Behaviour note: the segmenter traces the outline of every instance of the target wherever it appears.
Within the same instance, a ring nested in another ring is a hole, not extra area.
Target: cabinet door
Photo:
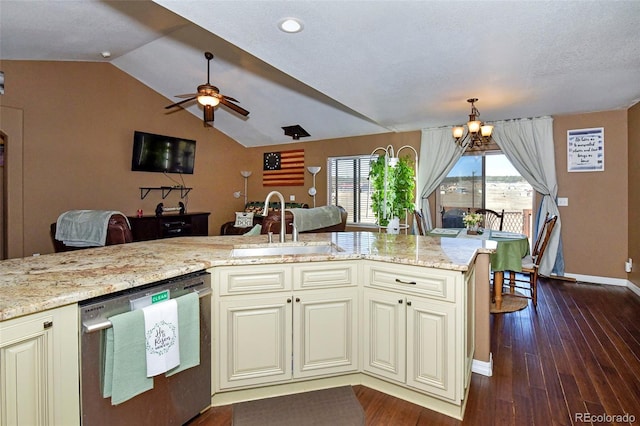
[[[218,344],[220,389],[270,383],[291,379],[292,370],[291,361],[292,345],[291,341],[292,319],[292,300],[290,294],[279,295],[255,296],[248,298],[243,296],[231,297],[219,303],[219,332],[220,338]]]
[[[363,370],[390,379],[404,383],[405,379],[405,303],[404,296],[388,292],[365,288],[363,294],[363,312],[364,361]]]
[[[349,289],[338,289],[331,291],[301,291],[294,294],[294,369],[294,377],[307,377],[340,373],[358,370],[358,292],[356,288]]]
[[[457,336],[455,324],[456,308],[453,304],[430,301],[416,297],[407,297],[407,385],[443,397],[454,400],[456,396],[456,365],[459,361],[456,351]]]
[[[74,305],[19,318],[0,323],[0,425],[39,425],[56,424],[75,425],[79,424],[78,366],[77,307]]]
[[[196,236],[208,236],[208,219],[209,213],[205,214],[194,214],[191,218],[191,235]]]

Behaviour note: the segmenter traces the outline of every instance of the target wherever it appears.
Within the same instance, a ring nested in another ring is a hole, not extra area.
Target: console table
[[[143,217],[131,216],[128,217],[132,232],[133,241],[143,241],[182,236],[208,236],[208,217],[211,212],[196,212],[198,213],[171,214],[160,216],[141,216]]]

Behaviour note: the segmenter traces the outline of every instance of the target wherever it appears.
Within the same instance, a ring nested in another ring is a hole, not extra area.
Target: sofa
[[[264,217],[262,213],[264,209],[264,201],[251,201],[246,203],[243,213],[253,213],[253,218],[251,226],[243,227],[236,227],[235,225],[236,221],[230,221],[223,224],[220,229],[220,235],[242,235],[249,231],[257,224],[262,224]],[[285,209],[298,208],[309,208],[308,204],[304,203],[299,203],[285,202]],[[280,206],[280,202],[269,202],[269,214],[277,213],[279,217]]]
[[[278,235],[280,231],[281,215],[279,211],[277,212],[271,212],[262,222],[261,234],[267,234],[272,231],[274,235]],[[345,232],[348,213],[342,206],[336,206],[340,209],[341,222],[335,225],[325,227],[301,232],[299,233],[310,233],[333,232]],[[290,211],[285,211],[286,234],[291,234],[292,232],[293,215]]]

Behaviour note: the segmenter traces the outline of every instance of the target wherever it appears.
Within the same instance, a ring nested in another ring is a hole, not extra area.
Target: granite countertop
[[[466,271],[473,262],[477,253],[492,253],[496,242],[461,239],[363,232],[301,234],[298,243],[287,242],[282,245],[323,245],[332,244],[340,248],[329,253],[269,256],[257,257],[231,257],[231,249],[266,244],[266,236],[239,236],[183,237],[127,244],[1,261],[0,266],[0,321],[74,303],[94,297],[221,265],[263,264],[360,259],[365,259],[461,271]]]

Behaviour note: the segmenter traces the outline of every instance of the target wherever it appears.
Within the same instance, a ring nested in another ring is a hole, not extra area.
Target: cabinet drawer
[[[303,289],[352,286],[358,284],[357,264],[353,262],[328,262],[297,264],[293,266],[294,289],[298,290]]]
[[[287,265],[253,265],[249,266],[223,267],[214,269],[214,285],[219,289],[220,295],[250,294],[279,291],[288,291],[292,289],[291,267]]]
[[[456,300],[456,279],[462,279],[461,273],[453,271],[447,271],[424,267],[400,265],[371,263],[367,263],[365,267],[365,285],[372,287],[390,289],[396,291],[408,292],[422,295],[435,299],[448,301],[452,302]]]

